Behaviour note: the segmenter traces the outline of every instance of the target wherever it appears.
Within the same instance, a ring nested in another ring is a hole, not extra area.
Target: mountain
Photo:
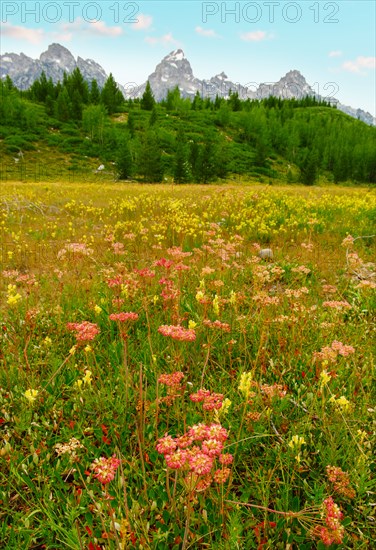
[[[105,70],[97,63],[90,59],[83,60],[80,56],[76,60],[68,49],[58,44],[54,43],[49,46],[47,50],[40,55],[40,58],[35,60],[22,53],[19,55],[12,53],[6,53],[0,57],[0,78],[4,79],[8,74],[15,86],[20,89],[24,90],[28,89],[44,70],[47,78],[52,78],[54,84],[63,79],[64,72],[71,73],[77,66],[87,81],[97,80],[99,87],[103,86],[107,77]]]
[[[263,99],[272,95],[284,99],[314,96],[318,99],[326,99],[321,97],[311,88],[302,74],[297,70],[291,70],[276,83],[263,83],[257,86],[253,83],[249,85],[244,85],[231,81],[224,72],[207,79],[201,80],[194,76],[190,63],[185,56],[183,50],[177,49],[165,56],[148,78],[156,100],[160,101],[166,97],[168,90],[178,86],[182,97],[187,97],[192,99],[197,92],[204,97],[229,97],[230,91],[238,92],[240,99]],[[99,87],[103,86],[107,76],[105,70],[93,60],[80,58],[75,59],[69,50],[59,44],[54,43],[35,60],[23,54],[6,53],[0,57],[0,78],[4,79],[8,74],[18,89],[27,89],[40,75],[44,71],[55,83],[63,78],[64,72],[71,73],[77,66],[87,81],[97,80]],[[343,105],[336,100],[332,100],[341,111],[370,125],[376,125],[376,119],[369,113],[363,110]],[[131,84],[125,87],[119,86],[126,98],[140,98],[145,90],[146,82],[140,86]]]

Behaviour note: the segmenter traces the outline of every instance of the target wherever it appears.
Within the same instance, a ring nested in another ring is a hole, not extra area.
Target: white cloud
[[[330,57],[338,57],[342,56],[343,52],[340,50],[332,50],[334,51],[330,51],[328,55]]]
[[[154,37],[146,36],[145,41],[149,44],[153,45],[162,44],[169,44],[178,45],[178,41],[174,39],[174,38],[171,32],[159,37]]]
[[[214,30],[210,29],[205,29],[199,26],[196,26],[195,31],[195,32],[201,36],[205,37],[214,38],[219,38],[219,36]]]
[[[259,31],[254,31],[246,33],[242,33],[240,36],[241,40],[249,42],[256,42],[265,40],[269,37],[265,31],[257,30]]]
[[[355,60],[351,60],[347,61],[342,64],[342,68],[347,71],[364,75],[367,73],[363,70],[370,69],[376,69],[376,57],[370,57],[358,56]]]
[[[19,40],[24,40],[30,43],[35,44],[40,43],[45,37],[45,33],[43,29],[31,29],[24,27],[11,25],[11,24],[7,22],[3,24],[2,33],[5,36]]]
[[[66,23],[61,25],[61,29],[67,33],[71,33],[72,31],[85,33],[85,34],[105,36],[110,36],[114,37],[123,34],[123,29],[119,26],[107,26],[105,22],[101,21],[97,21],[90,23],[86,22],[81,18],[77,18],[71,23]]]
[[[132,28],[135,30],[143,30],[147,29],[152,25],[153,19],[151,16],[143,14],[138,14],[137,17],[138,21],[136,23],[132,24]]]

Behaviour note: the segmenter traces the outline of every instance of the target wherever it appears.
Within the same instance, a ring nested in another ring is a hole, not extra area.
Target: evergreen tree
[[[70,118],[71,114],[71,104],[67,88],[64,87],[61,92],[60,92],[56,102],[56,116],[59,120],[63,122],[67,122]]]
[[[192,103],[192,110],[201,110],[203,106],[203,101],[198,90],[197,90]]]
[[[138,168],[139,172],[143,177],[145,182],[158,183],[163,180],[163,176],[162,155],[156,133],[152,130],[147,130],[143,138],[139,159],[139,164]]]
[[[143,94],[141,100],[141,109],[145,110],[150,111],[152,110],[155,104],[155,100],[149,81],[147,81],[144,93]]]
[[[180,91],[178,86],[177,86],[172,90],[168,90],[166,100],[166,107],[167,111],[179,110],[178,109],[180,104],[181,98]]]
[[[135,114],[131,111],[128,115],[127,125],[129,133],[131,138],[133,138],[135,134],[134,115]]]
[[[95,79],[91,81],[90,89],[89,102],[94,105],[99,104],[101,93],[97,82]]]
[[[157,121],[157,113],[156,106],[154,105],[152,110],[151,113],[149,120],[149,127],[154,126]]]
[[[116,163],[118,178],[121,179],[128,179],[132,176],[133,172],[133,160],[132,155],[129,144],[129,140],[123,137],[120,141],[117,152],[117,158]]]
[[[118,111],[120,107],[124,102],[124,98],[115,81],[111,72],[107,79],[101,92],[100,101],[106,108],[109,114],[112,114]]]
[[[179,184],[188,182],[190,179],[190,174],[188,158],[188,153],[183,131],[180,129],[177,136],[177,143],[175,156],[174,169],[174,181]]]

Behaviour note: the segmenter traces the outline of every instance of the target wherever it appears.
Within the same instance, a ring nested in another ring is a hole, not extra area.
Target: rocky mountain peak
[[[57,43],[52,43],[54,44],[49,45],[47,50],[41,54],[39,58],[41,62],[46,62],[50,63],[54,62],[61,63],[61,62],[73,64],[75,63],[75,59],[69,50],[63,46]]]

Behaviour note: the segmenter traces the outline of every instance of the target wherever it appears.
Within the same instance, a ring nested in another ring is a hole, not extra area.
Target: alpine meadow
[[[138,97],[126,97],[111,74],[101,83],[89,82],[78,67],[58,81],[42,72],[26,90],[16,86],[9,75],[0,81],[0,224],[1,228],[0,311],[0,538],[4,550],[75,550],[176,549],[251,550],[372,549],[376,538],[375,421],[376,201],[376,128],[337,109],[335,104],[317,96],[244,98],[234,89],[224,96],[204,97],[197,91],[190,99],[176,86],[157,99],[148,80]],[[295,70],[289,77],[301,79]]]

